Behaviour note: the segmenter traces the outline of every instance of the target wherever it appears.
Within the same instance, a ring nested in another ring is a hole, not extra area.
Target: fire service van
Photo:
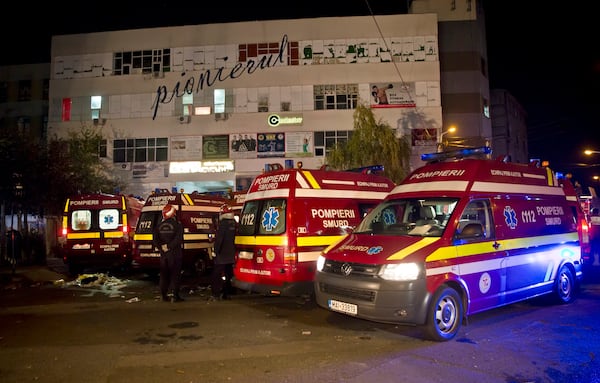
[[[129,267],[132,260],[132,252],[133,236],[144,202],[138,198],[131,196],[97,193],[99,194],[76,195],[67,199],[63,211],[61,232],[58,239],[64,263],[68,265],[69,273],[74,274],[82,272],[85,267]]]
[[[426,165],[415,170],[387,196],[385,200],[370,212],[353,232],[326,249],[318,259],[315,280],[315,297],[318,305],[329,310],[377,322],[419,325],[428,339],[444,341],[454,338],[463,322],[470,315],[538,296],[547,295],[564,304],[573,300],[582,277],[582,247],[590,245],[586,222],[574,189],[567,179],[560,179],[550,169],[531,164],[509,163],[501,159],[490,159],[491,149],[487,147],[422,155]]]
[[[221,196],[195,192],[191,193],[171,192],[167,190],[160,190],[147,198],[139,220],[134,238],[133,267],[154,275],[158,275],[160,268],[160,253],[153,245],[153,231],[155,227],[162,219],[162,207],[168,203],[174,206],[177,210],[176,217],[182,224],[184,228],[183,261],[183,272],[202,275],[207,273],[212,266],[212,249],[218,222],[220,208],[225,204],[235,204],[235,200]]]
[[[235,242],[237,256],[234,271],[233,286],[243,290],[270,295],[312,295],[316,260],[321,251],[327,246],[352,230],[366,213],[384,198],[395,185],[392,181],[367,169],[360,172],[294,169],[278,169],[264,173],[255,178],[246,196],[240,218]]]

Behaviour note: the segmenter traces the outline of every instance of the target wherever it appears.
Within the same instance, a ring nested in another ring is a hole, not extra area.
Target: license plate
[[[240,251],[238,255],[239,259],[247,259],[249,260],[253,259],[253,252],[247,251]]]
[[[140,253],[140,256],[143,257],[160,257],[160,253]]]
[[[340,312],[353,315],[357,315],[358,310],[358,306],[354,304],[339,301],[335,300],[328,300],[328,306],[331,310]]]

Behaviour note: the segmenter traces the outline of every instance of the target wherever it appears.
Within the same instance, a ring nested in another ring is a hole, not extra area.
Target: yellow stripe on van
[[[532,246],[537,246],[557,244],[571,242],[575,242],[579,240],[578,233],[573,231],[572,233],[568,233],[548,235],[544,236],[532,237],[518,238],[509,240],[499,241],[502,245],[497,250],[508,250],[531,247]]]
[[[71,199],[67,198],[64,209],[64,213],[67,213],[68,211],[69,204],[70,200]]]
[[[185,204],[190,205],[194,205],[193,201],[191,199],[188,194],[182,194],[183,197],[187,203]]]
[[[207,240],[209,239],[209,235],[207,234],[184,234],[184,240]]]
[[[302,172],[309,182],[313,188],[318,189],[320,189],[320,186],[316,180],[311,173],[312,172],[306,171],[302,171]]]
[[[319,236],[301,237],[297,237],[297,244],[299,247],[304,246],[327,246],[333,242],[337,242],[346,235],[341,235],[339,236]]]
[[[207,249],[212,247],[212,244],[207,242],[187,242],[189,243],[184,243],[184,249]]]
[[[417,242],[397,252],[392,254],[391,256],[386,259],[390,260],[398,260],[403,259],[409,255],[439,240],[439,238],[435,237],[428,238],[424,238]]]
[[[458,257],[462,257],[495,252],[509,251],[517,249],[570,242],[574,242],[578,241],[578,233],[566,233],[544,236],[519,238],[507,240],[489,241],[466,244],[456,246],[440,247],[430,254],[426,259],[427,262],[436,261]],[[493,245],[498,244],[497,250]]]
[[[151,234],[140,234],[136,233],[134,236],[134,240],[137,241],[152,241],[153,237],[153,235]]]
[[[235,236],[235,245],[257,245],[280,246],[287,246],[288,242],[287,236],[259,236],[255,237],[251,236]]]
[[[67,235],[67,239],[89,239],[100,238],[100,233],[98,232],[88,232],[84,233],[70,233]]]
[[[104,232],[104,237],[107,238],[122,238],[123,236],[123,232],[121,231],[114,231],[110,232]]]
[[[553,186],[554,180],[554,175],[551,169],[547,167],[546,168],[546,169],[548,185]]]

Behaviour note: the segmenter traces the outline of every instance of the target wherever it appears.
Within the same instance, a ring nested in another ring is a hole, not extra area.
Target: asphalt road
[[[542,300],[524,302],[473,316],[453,341],[440,343],[423,340],[417,328],[378,324],[330,312],[318,307],[311,299],[261,296],[241,293],[229,301],[207,303],[208,292],[205,279],[185,278],[184,302],[172,304],[159,301],[156,282],[141,275],[110,276],[96,273],[79,280],[71,280],[53,272],[46,274],[42,269],[46,281],[28,282],[15,277],[0,290],[0,381],[4,383],[33,381],[70,383],[205,382],[377,382],[546,383],[600,383],[600,272],[589,273],[576,301],[569,305],[552,305]]]

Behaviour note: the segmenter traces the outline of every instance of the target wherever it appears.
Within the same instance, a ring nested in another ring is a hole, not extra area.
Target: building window
[[[151,162],[168,161],[168,138],[150,138],[128,139],[115,139],[113,145],[113,163],[134,162]]]
[[[8,102],[8,82],[4,81],[1,81],[0,84],[0,103],[3,103]]]
[[[315,85],[313,90],[315,106],[315,110],[355,109],[358,103],[359,96],[358,95],[358,84],[339,84],[335,85]]]
[[[154,49],[152,50],[142,50],[123,52],[116,52],[113,57],[113,74],[116,75],[143,74],[155,74],[158,78],[162,73],[170,71],[170,49]]]
[[[102,105],[102,96],[91,96],[90,106],[91,110],[91,119],[95,121],[98,121],[100,117],[100,113]]]
[[[484,116],[488,118],[490,118],[490,110],[489,103],[487,99],[482,97],[482,111]]]
[[[98,153],[100,158],[106,158],[107,156],[107,140],[105,139],[101,139],[99,143]]]
[[[61,113],[62,117],[62,121],[70,121],[71,119],[71,115],[72,99],[70,98],[63,98],[62,101],[62,109]]]
[[[352,136],[353,131],[343,130],[336,131],[318,131],[314,132],[314,138],[315,156],[325,156],[338,144],[345,145]]]
[[[182,116],[191,116],[193,113],[193,108],[194,98],[193,93],[189,93],[186,91],[182,97]]]
[[[42,96],[42,100],[49,100],[49,79],[44,79],[43,82]]]
[[[19,82],[18,95],[18,101],[31,101],[31,80],[20,80]]]
[[[215,89],[214,92],[214,112],[217,113],[225,113],[225,102],[226,98],[225,95],[225,90],[223,89]]]

